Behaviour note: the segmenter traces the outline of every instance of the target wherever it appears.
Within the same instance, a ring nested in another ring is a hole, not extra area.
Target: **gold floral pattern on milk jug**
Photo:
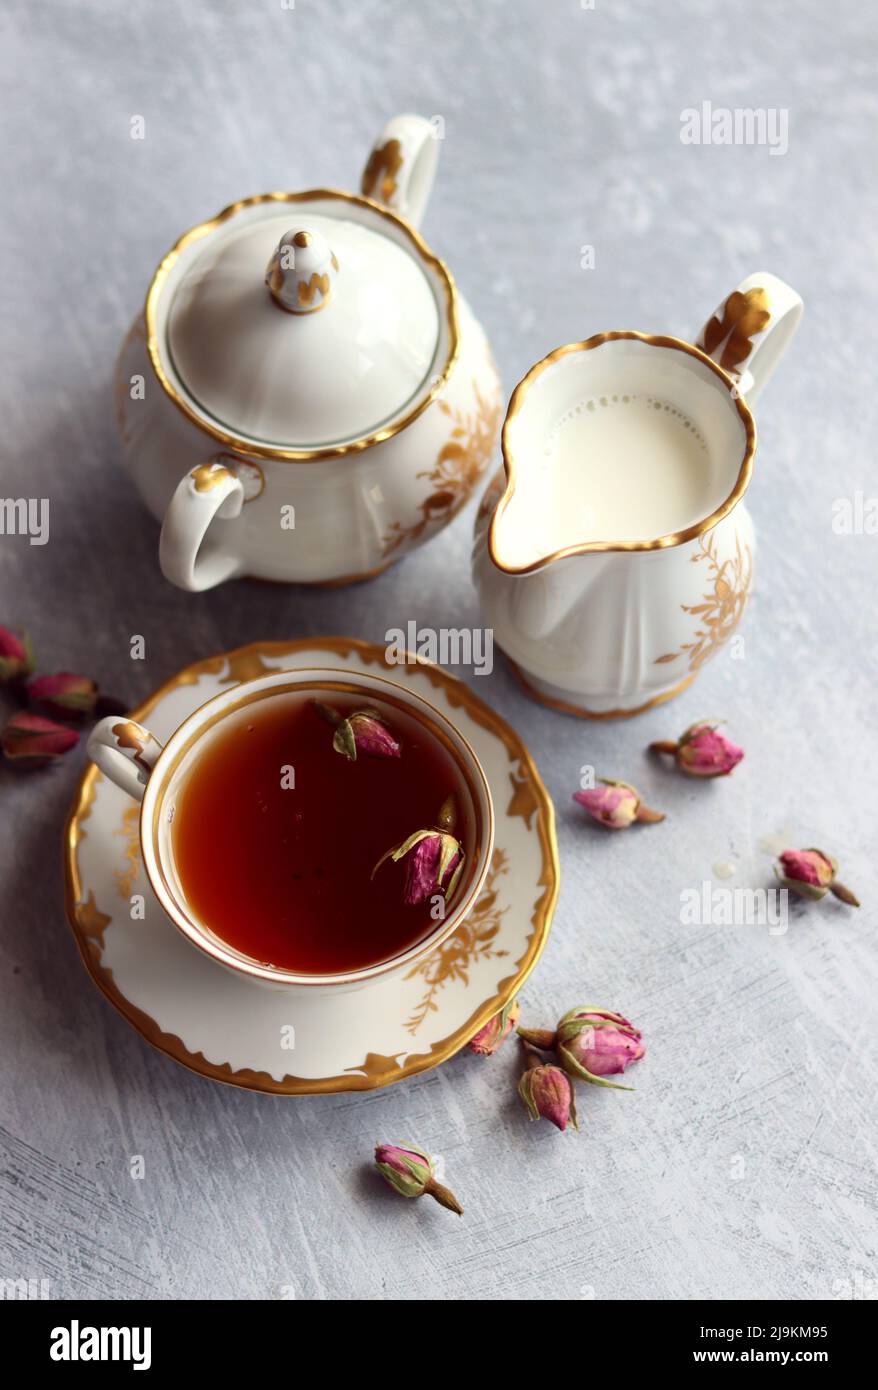
[[[715,538],[712,533],[701,538],[701,549],[691,557],[693,564],[707,560],[712,585],[699,604],[683,606],[683,611],[697,618],[699,624],[692,640],[681,645],[680,651],[667,653],[655,659],[657,664],[667,664],[688,655],[688,670],[695,673],[725,643],[735,630],[742,616],[749,594],[752,578],[752,557],[750,547],[741,543],[740,538],[736,538],[735,553],[721,561],[717,555]]]

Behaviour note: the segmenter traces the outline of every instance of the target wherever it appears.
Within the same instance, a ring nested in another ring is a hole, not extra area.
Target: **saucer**
[[[82,778],[66,825],[65,852],[67,917],[88,972],[113,1005],[150,1043],[193,1071],[225,1083],[274,1094],[293,1095],[379,1088],[432,1068],[456,1053],[522,986],[544,949],[557,897],[559,874],[552,803],[525,745],[516,733],[465,684],[433,664],[413,658],[403,667],[386,660],[385,647],[343,637],[255,643],[187,666],[130,714],[164,740],[195,709],[228,686],[272,671],[319,666],[354,672],[378,669],[403,686],[410,684],[449,718],[474,748],[490,784],[495,810],[495,849],[485,888],[459,931],[408,973],[343,995],[301,999],[248,982],[193,949],[163,913],[142,870],[139,842],[139,807],[89,765]]]

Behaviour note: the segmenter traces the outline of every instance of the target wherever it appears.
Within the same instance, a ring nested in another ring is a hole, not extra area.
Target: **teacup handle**
[[[696,344],[734,379],[741,395],[752,404],[767,383],[796,330],[803,311],[803,300],[788,284],[772,274],[761,272],[749,276],[723,301],[697,337]]]
[[[375,141],[361,178],[361,193],[399,214],[416,227],[420,224],[432,187],[438,162],[439,142],[445,131],[440,117],[429,119],[415,115],[406,114],[396,116],[387,123]]]
[[[142,800],[150,774],[162,750],[162,746],[150,732],[138,723],[123,715],[106,717],[95,725],[88,739],[87,750],[89,756],[107,778],[136,801]]]
[[[215,518],[233,519],[240,515],[245,496],[242,483],[233,471],[223,463],[213,460],[192,469],[178,484],[164,517],[159,544],[159,562],[165,577],[182,589],[193,592],[208,590],[241,572],[241,561],[208,534]]]

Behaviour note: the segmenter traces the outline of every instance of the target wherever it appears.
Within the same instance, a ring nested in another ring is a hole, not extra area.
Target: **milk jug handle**
[[[761,272],[749,276],[723,301],[696,338],[696,344],[732,377],[740,394],[752,405],[765,386],[794,334],[803,313],[803,301],[791,287],[774,275]]]

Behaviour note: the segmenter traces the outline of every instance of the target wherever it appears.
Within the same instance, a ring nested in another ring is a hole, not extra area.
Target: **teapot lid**
[[[176,289],[167,319],[167,346],[176,374],[201,411],[230,431],[269,446],[315,449],[369,436],[403,412],[434,372],[440,336],[439,305],[424,267],[396,240],[355,219],[297,206],[263,216],[208,239]]]

